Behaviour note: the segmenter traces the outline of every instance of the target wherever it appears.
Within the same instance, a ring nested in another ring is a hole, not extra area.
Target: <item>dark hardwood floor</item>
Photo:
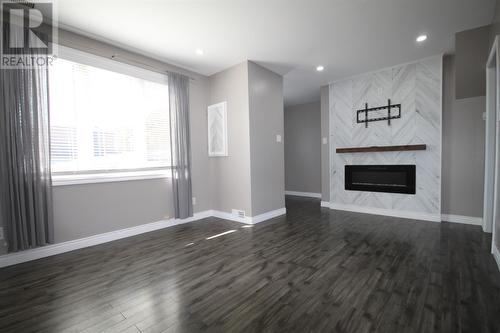
[[[217,219],[204,220],[7,268],[0,269],[0,332],[7,332],[248,332],[272,332],[277,331],[314,332],[500,332],[500,274],[490,253],[490,237],[475,226],[417,221],[320,209],[318,200],[289,197],[287,203],[288,215],[247,228],[240,224]],[[229,230],[236,232],[210,239],[206,238]]]

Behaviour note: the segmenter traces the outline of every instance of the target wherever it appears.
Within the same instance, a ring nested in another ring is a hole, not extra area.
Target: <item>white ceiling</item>
[[[158,58],[205,75],[210,75],[247,59],[254,61],[284,75],[285,103],[290,105],[319,100],[319,87],[334,80],[448,51],[453,47],[453,33],[491,23],[495,7],[495,0],[162,0],[58,0],[58,20],[63,25],[131,47]],[[430,37],[425,43],[418,46],[414,39],[423,32]],[[319,73],[314,70],[318,64],[325,65],[325,70]],[[202,57],[194,53],[197,47],[205,51]]]

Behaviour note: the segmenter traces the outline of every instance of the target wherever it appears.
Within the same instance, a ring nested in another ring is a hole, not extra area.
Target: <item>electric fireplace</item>
[[[416,178],[416,165],[345,165],[345,189],[348,190],[362,191],[381,192],[393,193],[416,194],[416,188],[415,184]]]

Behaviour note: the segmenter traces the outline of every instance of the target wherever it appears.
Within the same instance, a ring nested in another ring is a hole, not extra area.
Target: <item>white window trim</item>
[[[85,184],[106,183],[113,182],[132,181],[136,180],[159,179],[164,179],[171,178],[171,174],[170,169],[157,169],[155,170],[136,170],[115,172],[95,173],[86,174],[82,173],[78,174],[52,174],[52,187],[62,186]]]
[[[70,185],[103,183],[155,179],[164,179],[171,178],[170,166],[161,169],[147,170],[132,170],[112,172],[79,173],[69,174],[64,174],[52,173],[52,185],[56,187]],[[60,45],[57,45],[57,56],[63,59],[119,73],[132,76],[151,81],[164,84],[168,83],[167,75],[159,73],[100,56]]]

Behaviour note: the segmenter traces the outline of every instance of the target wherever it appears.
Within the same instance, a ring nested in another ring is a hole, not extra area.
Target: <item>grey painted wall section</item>
[[[330,202],[330,163],[329,140],[330,133],[329,124],[329,86],[322,86],[321,89],[321,141],[321,193],[322,197],[321,200],[326,202]],[[326,138],[326,143],[323,142],[323,138]]]
[[[485,73],[486,63],[488,56],[490,40],[491,26],[486,26],[457,33],[455,36],[455,64],[456,70],[455,79],[456,83],[455,88],[457,99],[467,98],[480,96],[484,96],[486,92],[486,77]]]
[[[283,88],[283,77],[252,62],[248,62],[249,117],[250,121],[250,149],[252,217],[258,215],[285,207],[284,194],[285,187],[284,172],[284,149],[283,142],[277,142],[276,135],[284,136],[284,111]]]
[[[121,182],[64,186],[54,187],[53,191],[54,199],[55,237],[56,243],[71,240],[157,221],[172,215],[172,203],[170,182],[163,179],[152,179]],[[195,212],[211,209],[211,195],[208,172],[206,110],[209,94],[208,78],[153,59],[66,31],[60,30],[59,35],[59,42],[63,45],[102,56],[108,57],[117,52],[123,57],[165,70],[175,71],[188,75],[193,78],[190,88],[190,115],[192,159],[193,194],[197,199],[194,208]]]
[[[121,229],[137,226],[150,222],[160,221],[173,216],[172,195],[170,179],[152,179],[121,182],[76,185],[66,186],[58,186],[53,189],[54,203],[54,230],[56,243],[72,240]]]
[[[443,69],[444,84],[443,95],[443,139],[442,184],[442,213],[447,214],[482,217],[484,186],[485,121],[481,117],[486,108],[484,96],[456,100],[455,95],[455,60],[453,56],[448,56],[444,58]]]
[[[500,34],[500,1],[498,0],[497,0],[493,19],[491,26],[490,39],[490,49],[494,41],[494,39],[496,35]]]
[[[276,134],[283,135],[283,85],[281,76],[249,61],[246,61],[214,75],[209,78],[210,88],[210,104],[227,101],[228,141],[228,157],[214,157],[209,159],[210,180],[212,191],[212,209],[230,213],[233,209],[244,210],[247,216],[254,216],[284,207],[284,152],[282,144],[276,142]]]
[[[285,154],[285,190],[290,191],[321,193],[321,111],[321,102],[310,103],[286,107],[284,116],[285,122],[285,138],[284,142]]]
[[[229,212],[233,209],[245,210],[247,216],[252,216],[250,158],[250,134],[248,72],[248,63],[244,62],[214,75],[210,77],[210,105],[227,100],[228,147],[228,157],[213,157],[209,159],[210,179],[212,190],[212,208],[220,211]]]

